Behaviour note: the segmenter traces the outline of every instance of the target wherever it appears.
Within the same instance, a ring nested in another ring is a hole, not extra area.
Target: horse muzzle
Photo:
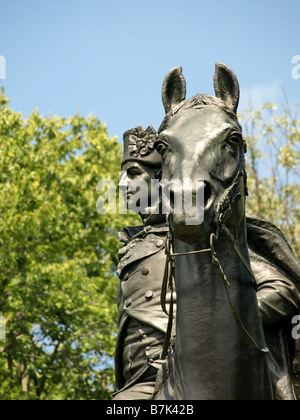
[[[170,189],[171,222],[173,226],[175,237],[184,242],[191,244],[196,245],[206,240],[212,230],[212,225],[214,218],[214,212],[215,190],[213,186],[209,181],[203,180],[197,180],[196,184],[186,180],[181,184],[177,183],[173,183]]]

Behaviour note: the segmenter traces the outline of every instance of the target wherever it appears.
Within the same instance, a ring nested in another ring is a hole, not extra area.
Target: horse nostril
[[[174,208],[175,202],[175,193],[173,188],[171,188],[169,193],[170,195],[170,207],[173,211]]]
[[[211,199],[213,194],[213,191],[211,185],[206,181],[204,181],[204,208],[207,208],[210,204]]]

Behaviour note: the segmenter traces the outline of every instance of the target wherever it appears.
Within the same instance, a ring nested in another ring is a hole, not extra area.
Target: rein
[[[173,241],[171,228],[169,223],[169,231],[166,240],[165,246],[166,258],[166,262],[161,295],[161,303],[163,311],[167,314],[169,318],[164,347],[162,354],[162,360],[167,357],[170,343],[173,324],[174,310],[174,296],[175,258],[186,255],[191,255],[210,252],[212,263],[217,269],[223,283],[229,305],[235,321],[241,331],[250,343],[253,348],[262,353],[269,353],[268,348],[261,348],[252,337],[249,333],[239,317],[230,297],[229,290],[230,284],[227,279],[226,275],[216,254],[215,245],[219,238],[220,233],[224,232],[227,240],[233,248],[240,260],[251,276],[254,284],[256,284],[254,274],[248,262],[242,254],[235,239],[228,228],[225,224],[227,216],[231,214],[232,206],[237,199],[240,199],[240,193],[235,193],[241,182],[236,182],[238,178],[242,176],[242,171],[239,171],[237,176],[233,185],[226,190],[223,196],[218,203],[216,208],[217,224],[216,233],[210,234],[210,248],[196,251],[177,253],[173,253]],[[166,308],[166,298],[168,286],[171,293],[170,306],[169,314]]]

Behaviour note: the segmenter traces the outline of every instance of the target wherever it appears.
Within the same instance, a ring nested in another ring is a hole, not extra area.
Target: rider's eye
[[[128,177],[131,178],[138,176],[142,174],[142,170],[141,172],[138,168],[130,168],[127,172]]]
[[[166,152],[169,147],[167,143],[161,140],[160,140],[156,142],[155,147],[158,153],[162,156],[163,156],[165,152]]]

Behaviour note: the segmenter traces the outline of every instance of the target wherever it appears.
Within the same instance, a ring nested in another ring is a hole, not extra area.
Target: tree
[[[240,116],[243,125],[248,146],[248,158],[247,163],[249,195],[247,204],[249,214],[261,217],[272,222],[281,228],[297,257],[300,258],[300,166],[300,120],[293,114],[287,104],[279,114],[277,104],[267,103],[256,111],[251,107]],[[294,373],[295,389],[298,399],[300,399],[300,340],[296,340],[296,356],[294,362]]]
[[[248,213],[268,220],[279,226],[287,238],[296,255],[300,258],[300,168],[300,122],[287,106],[278,114],[277,105],[268,103],[255,110],[251,107],[240,116],[248,146],[247,163],[249,196],[247,201]]]
[[[9,108],[9,101],[2,89],[0,96],[0,316],[5,317],[5,340],[0,338],[0,399],[109,399],[114,386],[113,358],[117,329],[117,310],[116,301],[118,280],[116,275],[117,251],[120,245],[116,233],[125,225],[139,225],[137,216],[112,214],[99,215],[96,209],[97,196],[96,185],[100,179],[111,179],[117,183],[121,161],[121,147],[116,139],[109,138],[105,127],[97,117],[76,115],[67,119],[50,115],[44,118],[36,109],[26,120]],[[248,201],[248,213],[270,220],[282,229],[298,257],[300,257],[300,189],[299,185],[300,123],[287,106],[279,115],[274,105],[266,104],[258,110],[250,109],[240,116],[248,145],[247,165],[249,194]]]
[[[117,312],[116,301],[118,280],[116,275],[117,253],[119,243],[116,233],[126,224],[137,224],[133,216],[115,215],[98,215],[96,208],[97,195],[96,186],[99,179],[112,179],[117,183],[121,160],[121,147],[115,138],[109,138],[104,125],[95,117],[84,118],[78,114],[68,119],[50,115],[44,118],[36,109],[24,122],[21,114],[13,112],[9,107],[9,102],[2,89],[0,96],[0,315],[5,317],[6,329],[6,340],[0,340],[0,399],[102,399],[110,397],[114,382],[112,358],[114,351],[117,328]]]

